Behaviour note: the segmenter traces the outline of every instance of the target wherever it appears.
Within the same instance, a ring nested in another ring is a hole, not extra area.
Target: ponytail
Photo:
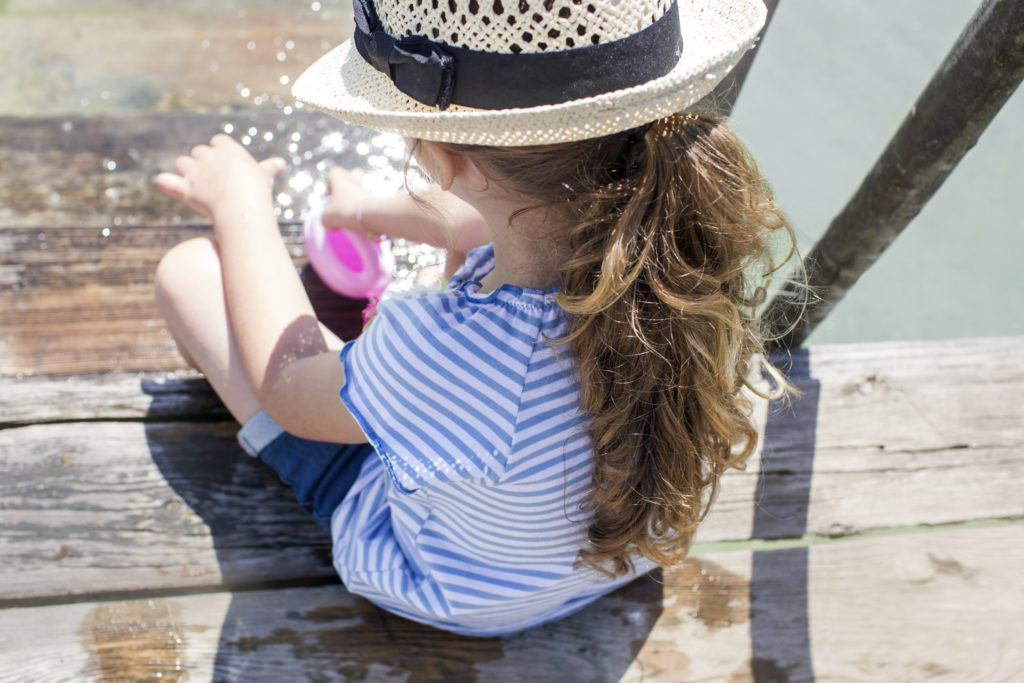
[[[617,576],[629,572],[636,553],[666,567],[684,558],[693,532],[706,513],[724,470],[743,467],[757,445],[750,401],[742,392],[757,362],[769,371],[781,393],[787,386],[780,374],[764,360],[761,337],[756,326],[756,308],[764,299],[764,281],[779,267],[772,261],[771,237],[781,231],[793,236],[748,152],[724,123],[712,116],[682,112],[636,130],[592,140],[535,148],[460,148],[527,196],[567,212],[570,256],[563,265],[560,301],[570,326],[566,338],[579,372],[582,410],[593,416],[588,429],[595,452],[588,547],[580,550],[582,562]]]

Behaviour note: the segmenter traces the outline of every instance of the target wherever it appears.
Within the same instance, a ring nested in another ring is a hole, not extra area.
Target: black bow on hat
[[[444,110],[451,104],[455,77],[455,59],[438,45],[422,35],[410,36],[397,40],[384,30],[371,0],[354,0],[354,15],[356,29],[353,40],[359,54],[377,70],[388,75],[398,89],[410,97],[424,104]]]

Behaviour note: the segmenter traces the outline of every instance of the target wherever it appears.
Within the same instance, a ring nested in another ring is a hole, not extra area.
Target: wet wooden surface
[[[229,126],[260,154],[285,154],[297,174],[315,184],[330,160],[353,166],[387,155],[373,137],[314,115],[267,112],[0,120],[0,440],[0,680],[52,679],[271,680],[559,680],[602,681],[1015,680],[1022,662],[1024,595],[1024,338],[836,346],[800,351],[788,366],[804,397],[761,416],[764,447],[747,472],[731,472],[686,564],[635,584],[558,623],[501,639],[463,639],[394,617],[343,590],[330,565],[328,540],[269,471],[241,454],[234,440],[236,427],[203,380],[183,367],[152,301],[152,273],[161,254],[177,241],[207,233],[208,228],[150,189],[151,176],[193,143]],[[282,237],[302,263],[298,227],[284,212],[306,202],[313,185],[281,183]],[[306,279],[322,313],[341,321],[362,307],[328,294],[314,278]]]
[[[0,652],[0,679],[82,679],[244,680],[593,681],[770,681],[811,680],[793,673],[808,669],[792,659],[807,647],[791,606],[807,606],[813,641],[813,677],[819,680],[1012,681],[1024,667],[1024,651],[1019,646],[1019,616],[1024,609],[1019,569],[1024,560],[1024,527],[945,531],[892,539],[869,539],[811,547],[806,558],[811,579],[806,587],[787,580],[785,556],[773,572],[759,571],[757,553],[785,555],[789,550],[719,553],[696,557],[656,578],[639,581],[566,619],[516,635],[483,639],[454,636],[394,617],[335,586],[141,598],[0,610]],[[751,641],[756,639],[760,653],[752,652]]]
[[[200,379],[158,380],[123,374],[68,378],[42,377],[0,379],[0,461],[8,475],[1,482],[0,653],[0,677],[26,678],[44,672],[70,677],[163,676],[172,680],[236,677],[270,680],[317,671],[337,680],[402,679],[413,671],[426,680],[549,680],[551,671],[578,671],[577,680],[716,680],[824,680],[873,679],[997,680],[1019,670],[1023,583],[1020,579],[1024,476],[1024,339],[931,343],[823,347],[793,358],[790,368],[805,396],[766,417],[764,458],[747,472],[730,474],[688,564],[639,583],[562,622],[503,639],[465,639],[410,624],[344,592],[330,568],[328,539],[266,469],[241,454],[233,439],[235,430]],[[48,646],[37,643],[43,628],[52,635]]]
[[[243,455],[234,441],[235,429],[203,380],[156,380],[121,374],[94,378],[1,378],[0,450],[6,467],[18,476],[0,480],[0,526],[10,531],[3,540],[7,557],[0,601],[46,600],[152,589],[187,590],[246,586],[332,578],[327,541],[266,469]],[[745,471],[727,475],[713,512],[697,536],[698,543],[799,538],[809,534],[835,538],[896,528],[1024,517],[1024,339],[817,348],[790,368],[806,396],[764,418],[764,457]]]

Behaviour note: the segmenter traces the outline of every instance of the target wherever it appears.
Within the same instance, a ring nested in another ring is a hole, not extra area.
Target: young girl
[[[271,202],[271,181],[284,167],[279,158],[257,162],[235,141],[219,135],[157,178],[158,187],[213,219],[215,239],[185,242],[166,255],[157,272],[157,298],[184,355],[202,371],[241,424],[242,446],[273,467],[333,537],[335,567],[348,588],[405,617],[466,634],[491,635],[521,630],[568,614],[652,568],[681,561],[724,469],[743,466],[755,447],[756,430],[741,392],[762,352],[753,314],[763,295],[758,283],[772,271],[767,242],[784,224],[745,149],[715,117],[684,111],[706,94],[752,44],[765,18],[760,0],[355,0],[356,36],[315,63],[294,86],[297,98],[346,120],[406,136],[416,158],[435,184],[425,197],[363,203],[353,179],[335,173],[327,225],[419,237],[469,255],[444,291],[386,300],[360,337],[344,345],[319,325],[278,233]]]

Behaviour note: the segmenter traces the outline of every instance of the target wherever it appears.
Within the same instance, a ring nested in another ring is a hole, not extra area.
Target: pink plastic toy
[[[387,240],[372,240],[356,230],[326,230],[321,222],[326,202],[310,211],[304,226],[304,239],[309,262],[326,285],[337,293],[353,298],[366,298],[371,300],[371,305],[379,299],[391,281],[395,263]]]

